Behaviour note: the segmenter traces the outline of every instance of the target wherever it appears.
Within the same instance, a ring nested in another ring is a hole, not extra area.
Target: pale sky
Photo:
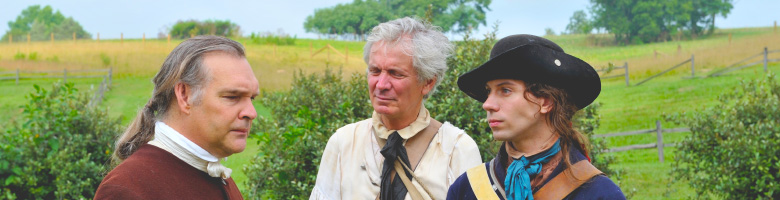
[[[56,10],[60,11],[66,16],[71,16],[95,37],[95,33],[100,33],[101,38],[118,38],[122,32],[125,38],[140,38],[145,32],[147,38],[153,38],[167,26],[171,26],[178,20],[194,19],[201,20],[211,19],[228,20],[238,24],[246,36],[251,32],[276,32],[280,30],[291,35],[296,35],[300,38],[317,38],[316,34],[305,32],[303,26],[304,19],[313,13],[315,9],[331,7],[339,3],[349,3],[353,0],[229,0],[221,2],[201,0],[179,0],[167,1],[161,0],[109,1],[87,0],[25,0],[23,1],[4,1],[0,7],[0,35],[8,30],[8,22],[15,19],[26,7],[37,4],[50,5]],[[500,21],[498,37],[521,33],[543,35],[545,28],[551,28],[558,33],[564,30],[573,12],[577,10],[585,10],[589,4],[589,0],[493,0],[490,6],[491,11],[487,12],[487,25],[491,26],[495,21]],[[774,21],[780,21],[780,0],[735,0],[734,7],[726,19],[720,17],[716,19],[716,27],[727,28],[773,26]],[[481,34],[489,30],[485,27],[477,29]],[[453,39],[461,38],[460,34],[450,34]]]

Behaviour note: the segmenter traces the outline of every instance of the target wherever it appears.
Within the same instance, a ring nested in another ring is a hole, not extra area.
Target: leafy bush
[[[249,198],[276,199],[299,199],[308,197],[314,185],[322,153],[329,138],[337,129],[345,125],[370,118],[373,110],[368,96],[366,74],[359,73],[353,74],[349,80],[342,80],[340,73],[334,73],[327,69],[324,74],[296,75],[291,90],[277,93],[264,93],[259,101],[272,111],[273,119],[260,117],[257,124],[253,126],[252,136],[259,140],[259,153],[244,170],[249,178],[244,194]],[[459,91],[456,85],[457,76],[487,61],[491,49],[496,40],[493,32],[487,35],[485,40],[475,40],[466,35],[464,41],[457,42],[456,53],[447,61],[450,67],[436,92],[425,103],[434,118],[443,122],[450,122],[455,126],[465,130],[476,142],[480,149],[483,160],[494,157],[501,143],[493,140],[492,134],[485,120],[486,112],[482,110],[481,104]],[[586,113],[576,125],[589,128],[584,132],[589,133],[598,126],[597,105],[586,109]],[[593,158],[600,170],[609,173],[607,166],[613,159],[601,159],[597,152],[591,154],[600,158]],[[606,148],[601,141],[595,148],[594,152]]]
[[[108,170],[111,152],[115,135],[121,131],[119,119],[110,120],[106,111],[86,106],[89,100],[85,93],[79,93],[72,83],[62,84],[56,82],[50,92],[36,85],[35,91],[28,96],[29,103],[23,106],[24,111],[17,122],[11,122],[0,138],[0,190],[3,194],[0,199],[75,199],[92,198],[97,187]]]
[[[759,80],[743,81],[732,91],[720,96],[718,105],[693,112],[666,116],[670,120],[690,126],[691,135],[685,138],[679,146],[672,170],[674,176],[688,181],[699,197],[713,194],[729,199],[780,199],[780,129],[780,87],[774,74],[770,74],[764,79]]]
[[[32,61],[36,61],[38,58],[38,53],[36,52],[31,52],[30,54],[29,52],[28,59],[28,60]]]
[[[249,178],[244,194],[251,198],[276,199],[307,198],[313,187],[322,153],[331,134],[344,125],[356,122],[370,117],[372,110],[368,96],[365,74],[354,74],[348,81],[342,81],[341,72],[335,73],[328,69],[321,75],[317,74],[305,75],[300,71],[295,77],[290,91],[270,94],[264,93],[259,101],[273,112],[273,119],[258,117],[259,123],[252,126],[252,136],[259,139],[259,153],[244,170]]]
[[[27,57],[26,56],[24,53],[18,52],[14,55],[14,60],[23,60]]]
[[[108,67],[111,63],[111,60],[109,56],[108,56],[104,53],[100,53],[100,59],[104,67]]]

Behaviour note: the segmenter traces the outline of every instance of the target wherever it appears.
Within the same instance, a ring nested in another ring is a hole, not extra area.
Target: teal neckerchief
[[[548,162],[551,158],[554,155],[560,151],[559,138],[550,149],[527,158],[523,155],[520,159],[515,159],[507,169],[507,175],[504,182],[506,192],[508,200],[533,200],[530,176],[540,173],[543,164]]]

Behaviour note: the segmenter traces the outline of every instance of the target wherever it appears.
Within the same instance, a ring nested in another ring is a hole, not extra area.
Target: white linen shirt
[[[347,125],[337,130],[330,138],[323,153],[315,185],[309,199],[378,199],[381,181],[381,174],[384,158],[380,152],[381,148],[377,139],[382,140],[375,132],[373,122],[376,117]],[[446,122],[439,129],[426,150],[413,173],[416,179],[412,179],[412,183],[423,195],[427,199],[445,199],[450,185],[462,174],[468,169],[482,163],[478,148],[474,140],[463,131]],[[426,195],[420,183],[421,181],[429,191],[431,196]],[[411,199],[408,192],[405,199]],[[426,109],[424,114],[428,114]]]

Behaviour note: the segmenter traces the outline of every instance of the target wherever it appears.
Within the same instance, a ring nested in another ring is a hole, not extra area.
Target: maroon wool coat
[[[95,194],[95,199],[203,199],[244,199],[232,178],[224,180],[220,178],[211,177],[206,173],[193,167],[166,151],[155,146],[146,144],[142,146],[128,158],[110,172],[102,181]]]

